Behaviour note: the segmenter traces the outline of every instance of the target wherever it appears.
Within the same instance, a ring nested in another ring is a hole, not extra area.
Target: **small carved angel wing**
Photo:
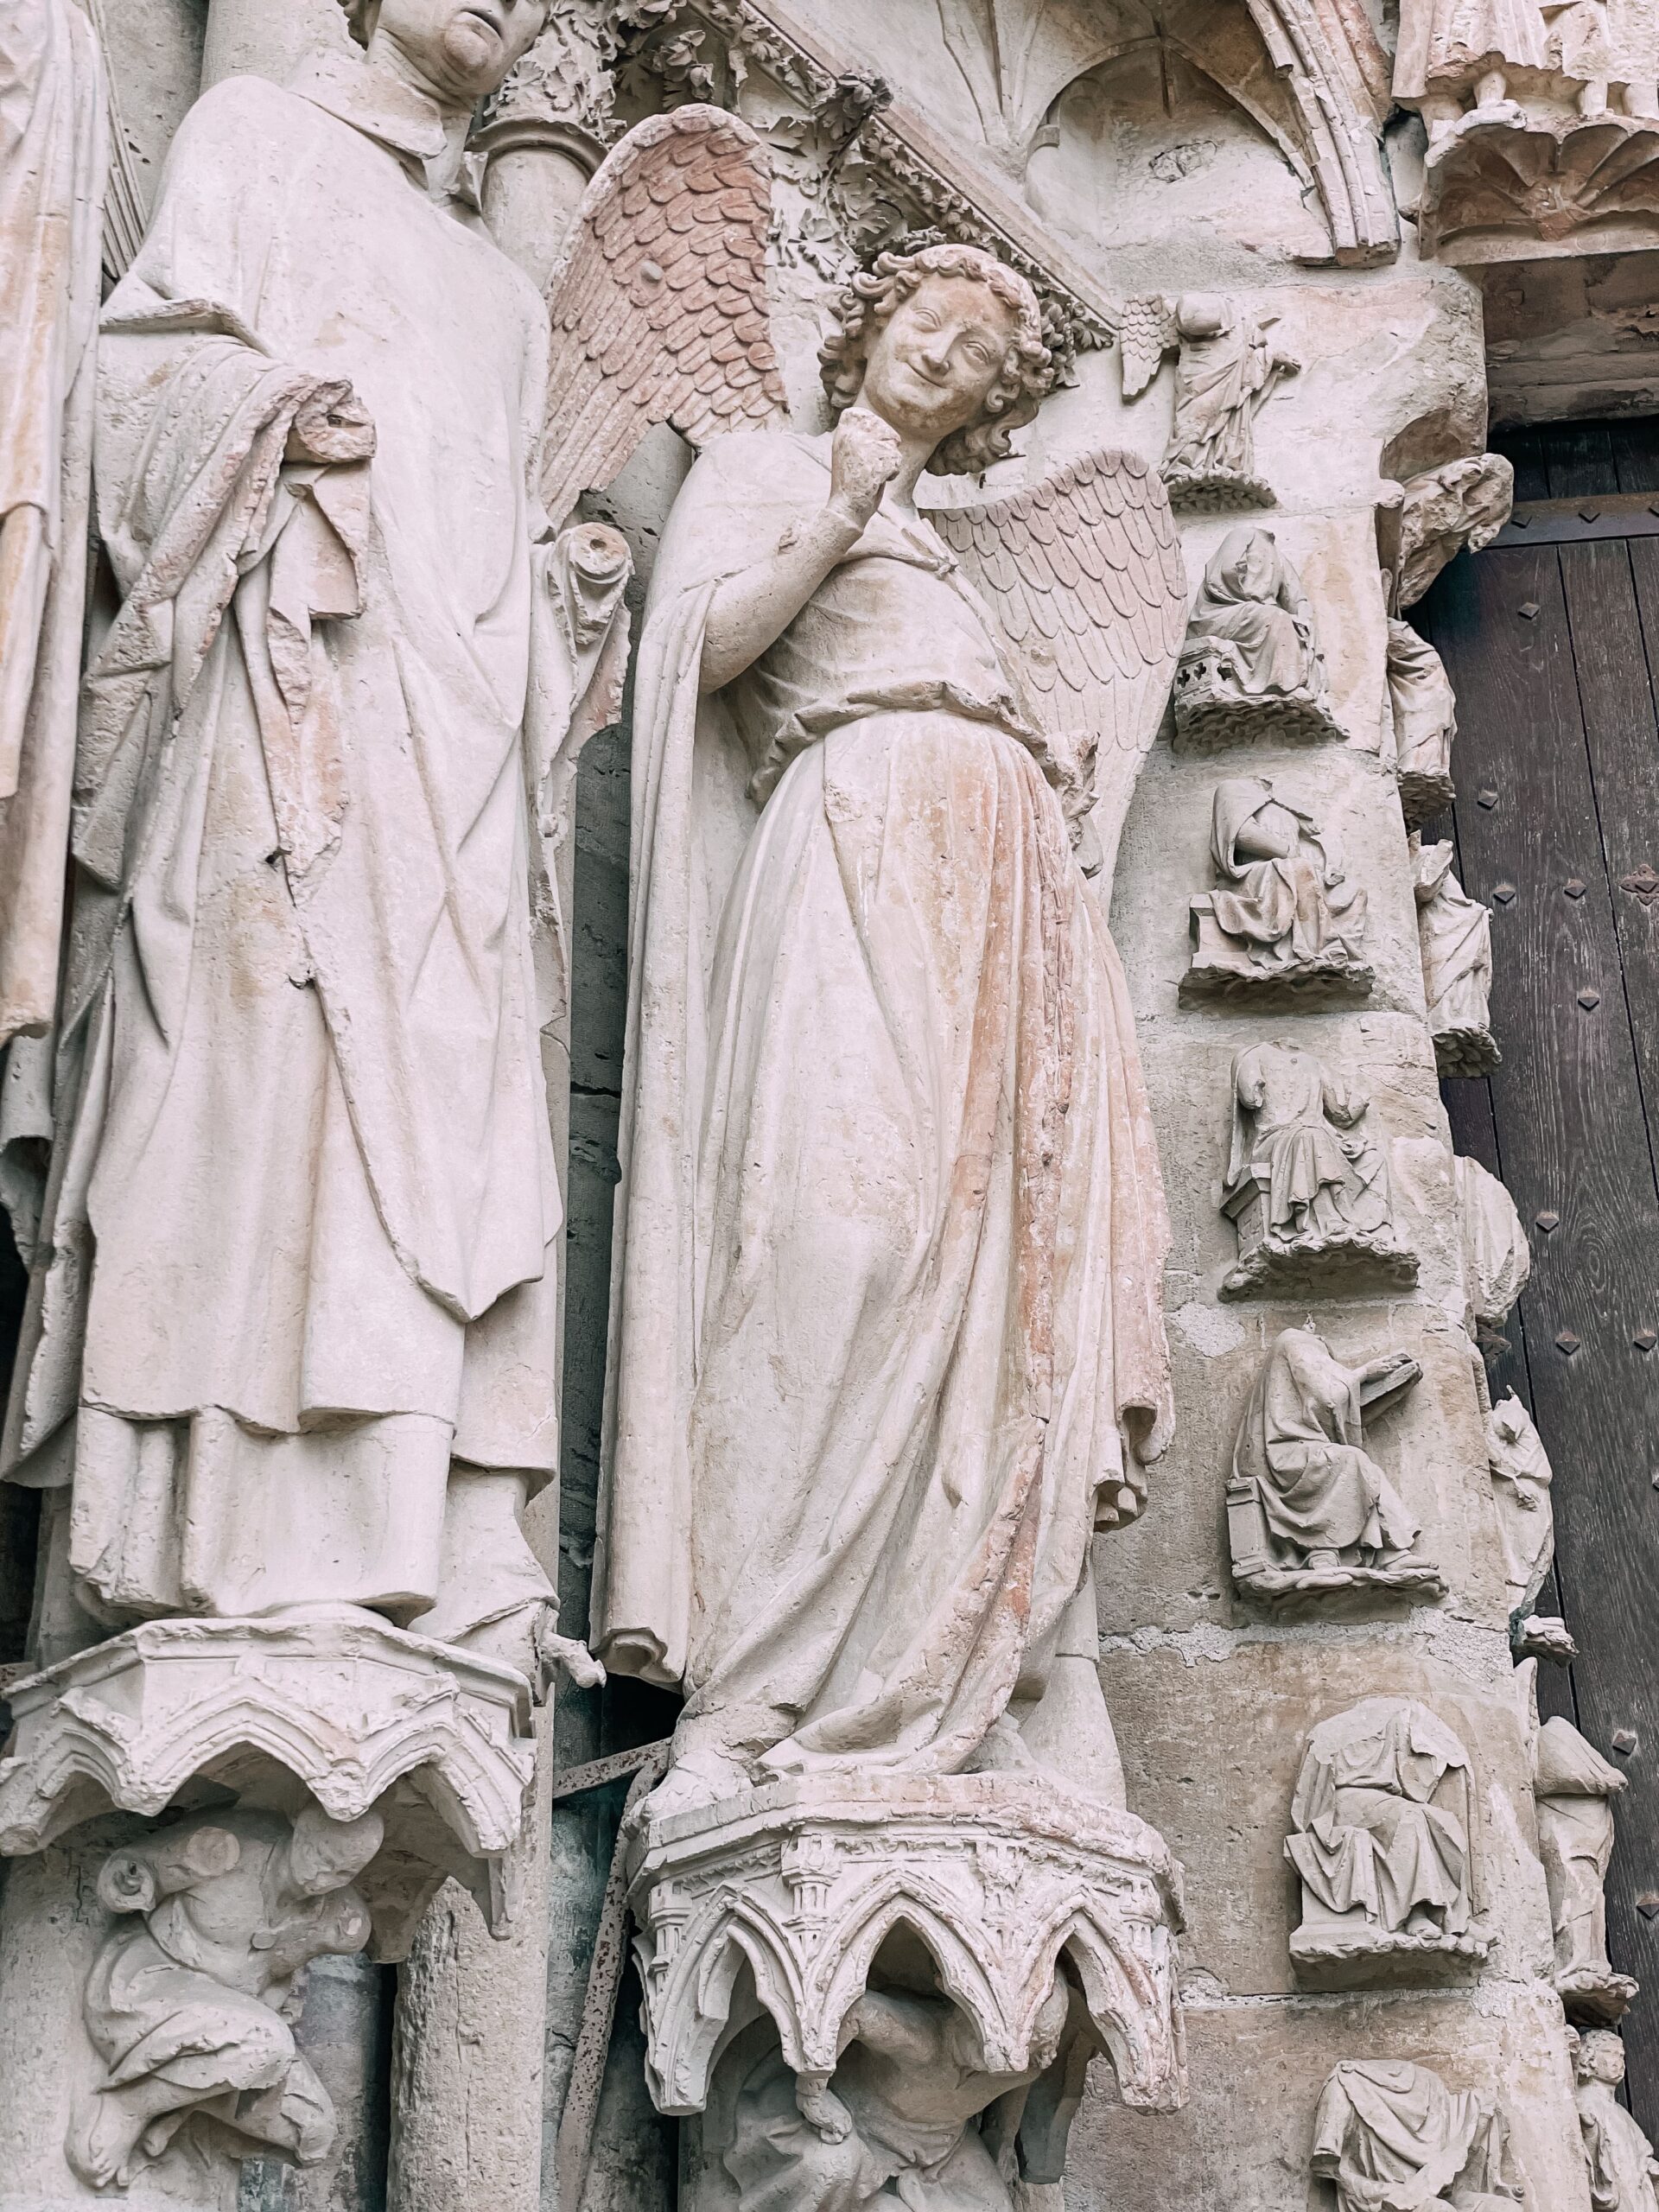
[[[1159,371],[1164,354],[1179,345],[1173,302],[1160,295],[1128,299],[1123,303],[1118,337],[1123,396],[1127,401],[1138,397],[1150,385]]]
[[[1187,618],[1187,588],[1179,543],[1166,491],[1153,467],[1134,454],[1103,452],[1073,461],[1037,486],[974,507],[933,511],[929,517],[988,600],[1034,714],[1061,769],[1069,812],[1090,820],[1108,886],[1131,794],[1166,704]]]
[[[601,488],[614,478],[652,426],[668,421],[696,446],[723,430],[765,425],[783,410],[785,397],[767,321],[764,255],[771,211],[768,166],[756,135],[737,117],[706,105],[689,105],[639,124],[613,149],[590,183],[574,219],[563,265],[549,290],[553,337],[541,480],[543,501],[555,526],[564,520],[582,490]]]

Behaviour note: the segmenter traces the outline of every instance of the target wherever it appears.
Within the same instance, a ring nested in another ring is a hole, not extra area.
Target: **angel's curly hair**
[[[971,279],[982,284],[1014,315],[1016,327],[997,378],[976,420],[944,438],[928,462],[934,474],[977,474],[1010,453],[1012,432],[1031,422],[1056,379],[1056,363],[1043,339],[1041,312],[1027,279],[982,248],[943,242],[907,252],[883,251],[868,273],[857,274],[833,305],[837,327],[819,347],[823,381],[834,419],[855,402],[862,385],[869,346],[880,327],[931,276]]]

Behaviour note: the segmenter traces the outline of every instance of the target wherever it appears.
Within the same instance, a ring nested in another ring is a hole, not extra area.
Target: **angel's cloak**
[[[879,516],[772,649],[714,702],[697,698],[704,627],[717,580],[763,557],[827,498],[828,440],[777,435],[721,440],[698,461],[671,517],[654,576],[637,689],[630,1002],[616,1231],[611,1377],[593,1633],[611,1664],[689,1688],[714,1733],[784,1768],[840,1761],[949,1772],[969,1757],[1019,1683],[1039,1678],[1060,1614],[1079,1584],[1100,1490],[1129,1478],[1128,1451],[1160,1449],[1169,1398],[1159,1295],[1167,1227],[1125,989],[1103,922],[1071,855],[1060,803],[1037,768],[988,616],[931,529]]]
[[[70,1557],[86,1600],[108,1617],[157,1611],[253,1612],[295,1600],[342,1599],[409,1613],[433,1599],[451,1459],[545,1480],[556,1465],[556,1284],[548,1254],[561,1215],[538,1048],[546,993],[533,914],[542,862],[530,810],[539,761],[537,620],[552,604],[532,560],[530,480],[546,373],[548,321],[533,289],[482,233],[426,194],[422,162],[442,144],[434,104],[358,57],[341,57],[292,90],[232,79],[197,103],[176,137],[147,241],[104,317],[98,451],[100,524],[125,601],[86,682],[74,847],[80,870],[50,1214],[9,1441],[16,1478],[74,1486]],[[296,408],[350,384],[376,429],[372,460],[329,467],[283,466]]]

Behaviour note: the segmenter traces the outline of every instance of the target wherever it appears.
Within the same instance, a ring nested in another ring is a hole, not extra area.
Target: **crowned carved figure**
[[[1491,1029],[1489,1001],[1492,974],[1491,910],[1465,893],[1452,870],[1457,850],[1450,841],[1426,845],[1414,831],[1410,849],[1427,1016],[1440,1075],[1473,1077],[1489,1073],[1502,1058]]]
[[[1212,804],[1211,852],[1218,887],[1189,905],[1194,959],[1180,988],[1184,1001],[1206,997],[1243,998],[1262,1004],[1362,1000],[1374,980],[1362,957],[1367,899],[1363,887],[1347,876],[1339,856],[1311,814],[1290,802],[1263,778],[1230,778],[1217,785]]]
[[[1061,1758],[1080,1787],[1122,1802],[1110,1731],[1091,1651],[1090,1535],[1134,1515],[1168,1433],[1169,1389],[1158,1285],[1168,1232],[1122,970],[1076,849],[1093,829],[1109,874],[1134,773],[1157,727],[1179,639],[1184,588],[1166,495],[1141,463],[1116,455],[1083,461],[1029,493],[929,518],[914,499],[919,476],[982,471],[1034,414],[1053,374],[1025,281],[977,249],[943,245],[882,258],[843,296],[823,359],[833,432],[728,437],[700,459],[676,502],[654,569],[637,691],[632,938],[607,1432],[594,1615],[607,1663],[688,1692],[670,1775],[645,1808],[648,1823],[780,1777],[918,1777]],[[1040,660],[1010,642],[1032,634],[1055,640]]]
[[[1249,740],[1308,741],[1340,737],[1341,730],[1330,714],[1313,613],[1295,571],[1269,532],[1243,524],[1229,532],[1209,561],[1190,618],[1177,671],[1174,701],[1176,744],[1183,750],[1201,750]]]
[[[1403,1352],[1389,1352],[1354,1368],[1342,1362],[1311,1325],[1281,1332],[1257,1377],[1236,1439],[1228,1496],[1229,1529],[1234,1577],[1239,1586],[1268,1597],[1370,1586],[1437,1592],[1443,1586],[1438,1571],[1415,1550],[1421,1530],[1387,1474],[1364,1446],[1363,1417],[1396,1401],[1421,1378],[1420,1365]]]
[[[1605,2022],[1619,2018],[1638,1992],[1635,1980],[1615,1971],[1607,1955],[1605,1883],[1614,1841],[1613,1800],[1627,1788],[1627,1777],[1559,1714],[1545,1722],[1538,1733],[1534,1762],[1540,1846],[1548,1889],[1555,1944],[1555,1986],[1571,2018]]]
[[[1509,2212],[1525,2200],[1510,2152],[1506,2120],[1491,2095],[1478,2090],[1452,2091],[1430,2069],[1407,2061],[1344,2061],[1326,2082],[1315,2117],[1312,2172],[1332,2186],[1336,2212],[1430,2212],[1433,2206],[1450,2205],[1460,2212]]]
[[[1121,344],[1125,397],[1132,399],[1151,382],[1166,352],[1179,352],[1173,423],[1160,473],[1177,508],[1204,511],[1270,505],[1274,494],[1255,474],[1254,421],[1282,378],[1299,372],[1300,361],[1274,346],[1270,333],[1278,317],[1261,315],[1219,296],[1190,293],[1173,300],[1154,297],[1126,302]]]
[[[613,156],[577,216],[553,315],[526,277],[494,246],[464,194],[463,148],[474,111],[544,26],[549,0],[381,0],[351,10],[365,48],[317,55],[286,90],[253,76],[220,82],[185,118],[138,257],[105,307],[99,360],[99,525],[123,601],[86,682],[74,823],[75,931],[60,1014],[53,1175],[4,1446],[5,1472],[49,1493],[52,1570],[81,1609],[67,1644],[156,1615],[296,1617],[324,1605],[407,1626],[537,1675],[549,1656],[589,1663],[550,1630],[554,1593],[518,1516],[557,1466],[556,1237],[562,1215],[540,1049],[563,999],[555,879],[575,747],[615,710],[626,646],[621,538],[587,526],[553,535],[584,482],[606,480],[657,410],[692,433],[773,410],[779,394],[764,322],[734,315],[734,285],[759,283],[767,199],[752,137],[734,118],[695,108],[643,126]],[[679,219],[695,185],[722,188],[721,232]],[[631,321],[632,385],[593,366]],[[630,192],[652,210],[618,231]]]
[[[1618,2092],[1625,2075],[1625,2051],[1621,2037],[1607,2029],[1592,2029],[1575,2037],[1574,2066],[1577,2104],[1589,2182],[1592,2212],[1659,2212],[1659,2159],[1638,2124],[1618,2099]]]
[[[1489,1945],[1473,1921],[1471,1881],[1471,1792],[1469,1755],[1453,1732],[1424,1705],[1405,1699],[1372,1698],[1319,1724],[1310,1736],[1294,1795],[1286,1855],[1301,1881],[1302,1917],[1291,1939],[1291,1955],[1304,1978],[1315,1983],[1414,1976],[1433,1961],[1481,1959]]]
[[[109,1857],[98,1876],[98,1899],[116,1920],[94,1961],[83,2002],[84,2022],[101,2071],[77,2100],[67,2147],[74,2171],[93,2187],[125,2186],[199,2117],[231,2133],[244,2157],[272,2148],[308,2164],[325,2156],[334,2134],[335,2113],[324,2084],[294,2042],[308,1965],[320,1955],[358,1952],[369,1937],[370,1911],[353,1881],[380,1848],[384,1826],[378,1814],[338,1823],[311,1805],[294,1817],[243,1809],[162,1829]]]
[[[1221,1284],[1223,1295],[1237,1297],[1277,1284],[1293,1286],[1306,1276],[1414,1281],[1417,1262],[1396,1235],[1391,1182],[1383,1151],[1364,1126],[1370,1098],[1361,1084],[1333,1077],[1318,1058],[1299,1046],[1266,1042],[1238,1054],[1232,1071],[1232,1129],[1221,1206],[1238,1229],[1239,1262]]]

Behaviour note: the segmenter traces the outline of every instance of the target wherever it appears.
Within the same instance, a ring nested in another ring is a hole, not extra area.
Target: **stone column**
[[[340,0],[209,0],[201,79],[203,92],[231,75],[251,73],[284,82],[302,60],[322,47],[345,48],[351,42]]]

